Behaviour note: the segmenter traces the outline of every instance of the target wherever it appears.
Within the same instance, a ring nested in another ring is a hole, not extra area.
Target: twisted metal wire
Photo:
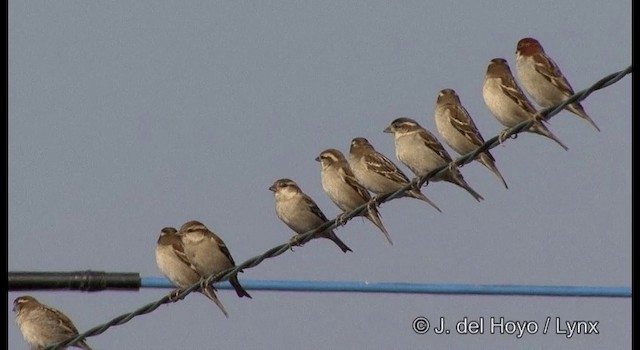
[[[209,284],[219,281],[227,280],[231,277],[244,269],[255,267],[266,259],[276,257],[289,250],[293,250],[293,246],[300,246],[312,239],[315,233],[341,226],[373,205],[377,206],[381,204],[397,198],[405,191],[412,187],[420,187],[432,177],[442,175],[453,165],[460,167],[473,161],[477,155],[498,145],[505,139],[520,133],[539,120],[531,119],[520,123],[513,127],[505,129],[501,134],[495,136],[488,140],[474,151],[457,158],[449,164],[439,167],[420,177],[413,178],[411,182],[394,192],[376,196],[366,203],[349,212],[338,215],[335,219],[326,222],[312,230],[296,236],[296,242],[291,241],[272,248],[260,255],[255,256],[232,268],[227,269],[213,275],[185,289],[177,289],[175,293],[171,293],[156,301],[143,306],[135,311],[121,315],[101,325],[92,328],[74,337],[48,347],[44,350],[54,350],[64,348],[88,337],[101,334],[113,326],[124,324],[137,316],[149,313],[157,309],[160,305],[176,302],[183,299],[189,294],[199,289],[204,283]],[[564,107],[574,102],[583,100],[595,91],[605,88],[617,82],[628,74],[632,73],[632,64],[625,69],[609,75],[601,79],[588,88],[576,93],[558,105],[543,109],[538,112],[537,117],[546,121],[564,109]]]

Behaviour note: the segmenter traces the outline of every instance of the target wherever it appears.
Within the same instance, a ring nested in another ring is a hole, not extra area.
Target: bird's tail
[[[87,341],[83,339],[75,344],[74,346],[76,346],[82,349],[87,350],[94,350],[85,342]]]
[[[485,199],[481,195],[477,193],[474,189],[470,187],[463,177],[461,173],[457,167],[445,173],[444,180],[454,184],[464,189],[474,197],[478,202]]]
[[[414,188],[412,188],[406,192],[406,195],[426,202],[440,212],[442,212],[440,208],[423,194],[422,192]]]
[[[377,209],[373,206],[372,206],[368,209],[366,217],[375,225],[375,226],[379,228],[381,232],[382,232],[389,243],[389,244],[393,245],[393,243],[389,234],[383,224],[381,220],[380,215]]]
[[[501,180],[505,187],[506,188],[508,189],[508,186],[505,180],[496,166],[493,157],[491,157],[490,153],[486,152],[480,154],[479,158],[478,158],[481,163],[491,171]]]
[[[592,125],[596,130],[601,131],[600,129],[596,124],[587,114],[580,103],[575,102],[575,103],[566,106],[565,108],[579,117]]]
[[[212,301],[220,308],[224,315],[228,318],[228,313],[218,298],[212,286],[206,286],[201,292],[208,298]]]
[[[322,236],[332,240],[341,250],[345,253],[349,251],[353,252],[352,251],[346,244],[337,237],[333,231],[331,231],[327,233],[323,233]]]
[[[235,275],[229,279],[230,284],[232,285],[236,292],[239,298],[240,297],[245,297],[252,298],[250,294],[241,286],[237,277],[237,275]]]
[[[568,147],[563,144],[549,129],[540,122],[536,122],[531,125],[531,126],[528,131],[544,136],[554,141],[567,151],[568,151]]]

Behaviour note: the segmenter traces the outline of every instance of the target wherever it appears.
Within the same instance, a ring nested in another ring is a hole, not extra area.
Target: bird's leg
[[[209,287],[213,289],[214,291],[217,290],[213,285],[214,282],[218,282],[219,281],[221,276],[220,273],[216,273],[218,274],[211,275],[206,278],[201,282],[201,286],[203,289]]]
[[[371,198],[371,203],[375,205],[379,205],[380,204],[378,199],[378,195],[373,195]]]
[[[503,142],[508,138],[507,135],[510,130],[510,128],[505,128],[504,130],[500,132],[498,139],[499,143],[504,147]],[[513,134],[515,135],[511,135],[515,138],[517,137],[517,134]]]
[[[374,212],[374,211],[376,208],[376,202],[374,201],[369,201],[367,205],[367,210],[369,213]]]
[[[460,176],[459,178],[460,172],[456,170],[458,167],[455,162],[450,162],[448,166],[448,171],[451,177],[458,182],[460,182]]]
[[[169,293],[168,300],[171,302],[175,302],[184,298],[185,297],[179,298],[179,296],[181,289],[176,289]]]
[[[207,278],[202,280],[201,279],[200,285],[202,290],[206,290],[209,287],[213,290],[215,291],[216,289],[217,288],[213,287],[212,283],[209,278]]]
[[[345,219],[346,213],[347,212],[343,212],[343,213],[337,216],[336,221],[336,225],[339,226],[343,226],[347,223],[347,219]]]
[[[540,123],[549,121],[548,120],[548,119],[543,116],[542,115],[539,111],[535,113],[532,119],[536,122],[540,122]]]
[[[299,235],[296,234],[289,239],[290,249],[293,253],[294,249],[292,248],[295,246],[302,246],[299,241]]]

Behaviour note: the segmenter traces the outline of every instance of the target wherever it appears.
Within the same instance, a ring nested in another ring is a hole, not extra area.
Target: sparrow
[[[236,266],[230,252],[222,239],[213,232],[208,229],[205,225],[198,221],[192,220],[182,225],[179,232],[186,256],[201,276],[206,278],[222,271]],[[249,294],[240,284],[236,274],[229,278],[229,282],[235,290],[238,297],[245,297],[252,298]]]
[[[443,175],[431,177],[431,181],[445,181],[456,185],[464,189],[474,197],[478,201],[485,199],[468,185],[457,166],[453,162],[452,158],[433,134],[421,126],[414,120],[409,118],[401,117],[392,121],[388,127],[384,129],[384,133],[390,133],[394,134],[395,151],[397,159],[407,166],[417,176],[423,176],[435,169],[442,166],[449,165],[449,169]]]
[[[509,128],[513,127],[521,122],[531,119],[535,120],[526,131],[538,134],[553,140],[566,150],[569,149],[537,118],[537,112],[515,81],[508,64],[506,60],[502,58],[494,58],[489,62],[485,75],[483,85],[483,98],[487,107],[500,123]]]
[[[437,98],[434,117],[437,130],[446,143],[455,151],[462,156],[472,152],[485,143],[484,139],[480,133],[473,120],[462,104],[459,97],[453,89],[443,89],[439,93]],[[488,149],[476,155],[475,159],[495,174],[502,182],[507,189],[507,183],[495,165],[495,159]]]
[[[60,311],[54,308],[41,303],[33,297],[24,295],[15,299],[13,303],[13,310],[16,314],[16,322],[25,340],[31,349],[43,349],[48,346],[64,341],[70,338],[78,336],[79,332],[70,319]],[[87,350],[91,350],[91,348],[84,339],[70,346]]]
[[[517,43],[516,54],[516,71],[519,79],[522,85],[525,90],[537,104],[545,108],[560,104],[566,99],[575,94],[573,88],[552,59],[547,55],[539,42],[533,38],[523,38]],[[587,114],[580,103],[575,101],[564,108],[588,122],[600,132],[599,128],[595,123]]]
[[[345,212],[351,211],[369,202],[371,199],[369,192],[357,181],[344,155],[338,149],[328,149],[323,151],[314,159],[321,163],[321,182],[323,190],[327,195],[339,208]],[[385,236],[388,242],[393,246],[393,243],[381,220],[380,215],[375,205],[369,205],[366,210],[359,214],[373,223]]]
[[[292,180],[286,178],[282,178],[275,181],[268,189],[274,193],[275,203],[275,210],[278,217],[283,222],[291,229],[299,235],[315,229],[329,220],[327,218],[312,199],[302,191],[298,185]],[[332,240],[343,252],[352,251],[348,246],[337,237],[333,230],[326,230],[315,234],[315,237],[322,237]],[[292,241],[296,242],[297,236],[293,236]]]
[[[156,263],[161,273],[175,286],[179,288],[187,288],[201,280],[204,276],[201,275],[185,254],[184,247],[181,236],[175,228],[171,227],[166,227],[161,230],[155,250]],[[216,304],[222,311],[225,316],[228,317],[228,313],[216,295],[213,286],[208,285],[198,290],[200,292]]]
[[[356,137],[351,141],[349,159],[349,164],[355,177],[361,185],[371,192],[377,195],[394,192],[406,185],[410,182],[406,175],[389,159],[382,154],[376,151],[366,138],[360,137]],[[411,187],[402,193],[402,197],[412,197],[426,202],[440,212],[440,208],[425,196],[418,188]]]

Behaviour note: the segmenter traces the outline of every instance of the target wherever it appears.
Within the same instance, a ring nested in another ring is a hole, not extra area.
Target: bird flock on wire
[[[315,160],[321,164],[321,182],[323,191],[344,214],[368,203],[367,208],[359,214],[373,223],[383,234],[390,245],[394,243],[382,222],[374,196],[396,192],[410,183],[409,179],[389,158],[378,152],[364,137],[356,137],[351,142],[348,158],[336,149],[323,150]],[[236,265],[223,240],[199,221],[189,221],[177,229],[170,227],[162,228],[157,242],[155,253],[158,269],[176,288],[185,288]],[[394,135],[396,158],[417,176],[423,176],[435,169],[450,164],[444,174],[430,180],[434,182],[445,181],[462,188],[478,201],[485,199],[469,185],[447,151],[435,135],[410,118],[401,117],[392,121],[383,131]],[[494,58],[489,62],[484,78],[482,93],[484,101],[491,114],[506,128],[511,128],[524,121],[534,120],[525,131],[541,135],[568,149],[545,125],[546,120],[540,115],[517,83],[506,60],[502,58]],[[544,109],[559,104],[575,93],[573,89],[558,67],[535,38],[522,38],[517,44],[515,56],[517,77],[532,100]],[[41,349],[78,335],[78,331],[70,319],[60,311],[42,303],[30,296],[20,296],[13,301],[17,324],[31,349]],[[485,142],[474,122],[454,90],[449,88],[440,91],[437,97],[434,116],[437,131],[446,144],[461,155],[473,152]],[[276,216],[297,234],[290,239],[291,245],[301,245],[297,238],[327,222],[327,218],[312,199],[291,179],[283,178],[275,181],[269,189],[274,193]],[[507,189],[507,183],[495,164],[495,159],[487,148],[474,158],[492,172]],[[421,192],[422,182],[405,190],[400,196],[419,199],[441,212],[439,207]],[[198,290],[217,305],[227,318],[228,313],[216,295],[214,286],[203,282]],[[587,114],[579,102],[573,102],[564,108],[583,119],[599,131],[599,127]],[[313,236],[331,239],[344,253],[352,251],[330,228]],[[239,297],[252,297],[241,285],[236,274],[228,279]],[[86,349],[91,349],[84,339],[70,346]],[[345,223],[340,215],[337,222]],[[171,297],[176,298],[178,294],[173,292]]]

